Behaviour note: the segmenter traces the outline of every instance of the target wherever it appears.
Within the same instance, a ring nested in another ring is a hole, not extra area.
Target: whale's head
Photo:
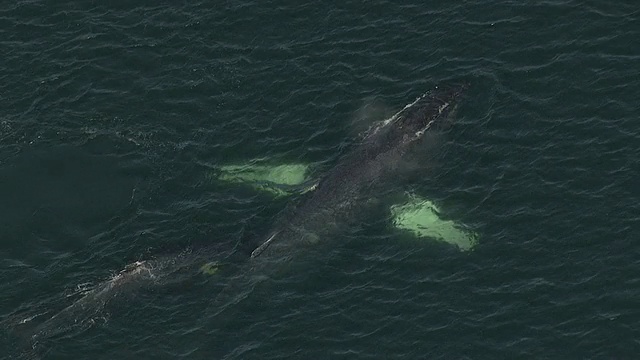
[[[404,141],[413,141],[421,138],[426,131],[445,127],[452,122],[451,120],[456,111],[459,101],[469,87],[469,83],[465,82],[457,84],[439,87],[425,94],[419,98],[400,113],[395,122],[395,126],[403,135]]]

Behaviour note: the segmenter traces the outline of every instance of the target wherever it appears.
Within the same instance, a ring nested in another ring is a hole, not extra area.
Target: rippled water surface
[[[635,1],[549,1],[534,3],[503,1],[434,2],[373,0],[368,2],[176,1],[19,1],[0,4],[0,359],[257,359],[394,358],[457,359],[558,358],[632,359],[640,352],[640,245],[638,160],[640,156],[640,12]],[[278,275],[242,292],[245,296],[221,312],[214,299],[235,278],[233,269],[241,267],[283,209],[301,197],[276,197],[247,188],[212,181],[211,172],[217,165],[263,158],[274,163],[309,163],[319,176],[350,150],[358,134],[372,122],[384,119],[436,85],[463,80],[472,83],[452,127],[445,131],[412,191],[436,201],[448,218],[465,223],[480,235],[475,250],[465,253],[433,241],[417,241],[391,231],[372,213],[367,226],[342,233],[292,260]],[[120,294],[82,324],[31,346],[33,328],[130,263],[143,259],[186,258],[203,248],[212,249],[211,258],[225,265],[213,276],[185,270],[157,286]]]

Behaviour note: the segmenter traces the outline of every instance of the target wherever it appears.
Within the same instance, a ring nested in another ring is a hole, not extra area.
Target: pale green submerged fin
[[[265,191],[277,196],[281,196],[290,195],[294,193],[303,193],[315,189],[315,184],[311,182],[308,176],[310,165],[298,163],[277,165],[265,165],[253,162],[240,165],[224,165],[219,167],[211,175],[212,178],[227,182],[245,184],[249,185],[259,190]]]
[[[217,273],[221,265],[220,263],[216,262],[208,262],[200,267],[200,270],[203,274],[208,275],[213,275]]]
[[[394,225],[400,229],[406,230],[421,238],[431,238],[449,243],[457,246],[460,250],[465,251],[471,250],[477,243],[478,235],[474,232],[451,220],[445,220],[441,218],[439,210],[433,201],[415,196],[411,196],[408,202],[400,205],[395,205],[391,207],[391,212]]]

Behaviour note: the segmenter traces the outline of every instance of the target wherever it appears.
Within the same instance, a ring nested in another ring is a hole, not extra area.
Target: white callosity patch
[[[426,131],[430,129],[432,125],[436,122],[437,118],[437,117],[433,119],[423,128],[415,133],[415,138],[413,139],[417,139],[421,137]],[[438,111],[439,116],[449,105],[449,103],[445,103],[439,107]]]
[[[416,104],[425,97],[429,95],[429,91],[416,98],[413,102],[408,104],[395,114],[389,118],[373,126],[368,132],[367,136],[371,136],[377,133],[381,129],[392,123],[397,120],[402,113]]]

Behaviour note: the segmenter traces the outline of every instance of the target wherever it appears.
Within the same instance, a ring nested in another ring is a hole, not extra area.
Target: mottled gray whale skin
[[[193,276],[203,264],[211,259],[212,254],[222,255],[225,253],[218,245],[196,250],[187,249],[177,254],[162,256],[149,260],[139,261],[130,264],[109,279],[96,285],[82,294],[80,298],[36,326],[30,324],[39,318],[42,314],[25,317],[18,321],[14,318],[5,320],[3,324],[22,338],[24,342],[19,359],[39,359],[43,343],[57,337],[85,330],[103,319],[105,315],[104,310],[109,304],[120,299],[126,300],[134,291],[153,286],[179,282]]]
[[[291,259],[298,258],[316,243],[333,238],[343,228],[367,213],[368,205],[373,197],[385,192],[385,186],[393,187],[400,177],[417,169],[402,163],[424,150],[425,135],[431,130],[447,126],[455,112],[459,101],[469,86],[466,82],[452,86],[436,88],[420,97],[387,120],[371,128],[359,144],[339,160],[335,166],[325,173],[313,190],[306,193],[297,206],[284,210],[260,245],[253,250],[249,261],[240,272],[215,299],[210,307],[214,314],[220,314],[249,295],[257,284],[286,268]]]
[[[470,85],[464,83],[459,85],[437,88],[420,97],[389,119],[371,128],[366,136],[331,169],[322,177],[313,190],[306,193],[298,205],[284,211],[262,242],[252,253],[248,263],[217,297],[211,306],[213,312],[219,314],[248,296],[257,284],[283,269],[290,260],[309,250],[310,246],[332,238],[343,228],[365,213],[372,198],[385,191],[385,186],[397,183],[397,178],[416,168],[404,166],[403,161],[424,149],[420,147],[427,132],[434,129],[447,126],[455,112],[459,101]]]
[[[378,126],[372,128],[362,142],[340,160],[332,169],[327,172],[314,189],[299,205],[284,215],[276,224],[263,243],[254,250],[251,256],[253,262],[258,262],[262,259],[273,258],[277,261],[290,255],[300,248],[327,238],[337,227],[353,219],[374,194],[379,193],[385,184],[392,184],[399,173],[408,171],[401,163],[421,142],[428,131],[440,126],[446,126],[456,109],[459,100],[468,87],[467,82],[459,85],[438,88],[420,97],[389,119]]]
[[[155,277],[152,272],[154,265],[148,261],[138,261],[128,266],[110,279],[99,284],[87,291],[76,301],[33,328],[31,323],[43,314],[32,315],[15,322],[10,319],[3,321],[8,324],[9,330],[15,331],[17,335],[22,335],[23,345],[17,345],[15,351],[20,351],[16,358],[23,359],[39,359],[42,354],[42,343],[47,340],[74,331],[80,331],[90,327],[103,316],[102,311],[105,306],[119,296],[152,281]]]
[[[81,298],[59,312],[38,326],[31,337],[35,345],[38,341],[66,332],[74,328],[90,327],[106,304],[124,292],[130,291],[154,280],[156,276],[153,274],[154,266],[152,261],[138,261],[129,265],[123,270],[110,279],[99,284],[94,288],[85,293]]]

